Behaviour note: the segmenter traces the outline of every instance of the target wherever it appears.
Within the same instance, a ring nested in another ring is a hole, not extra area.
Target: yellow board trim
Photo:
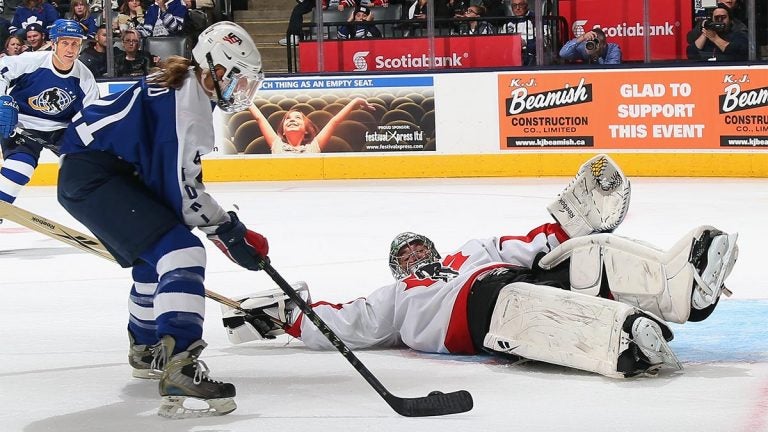
[[[576,168],[596,153],[506,153],[483,155],[434,155],[330,157],[326,156],[291,158],[256,157],[224,159],[208,159],[203,161],[205,181],[210,182],[304,180],[470,177],[516,177],[573,176]],[[667,177],[768,177],[768,153],[655,153],[609,153],[629,176]],[[42,164],[37,168],[30,185],[55,185],[58,164]]]

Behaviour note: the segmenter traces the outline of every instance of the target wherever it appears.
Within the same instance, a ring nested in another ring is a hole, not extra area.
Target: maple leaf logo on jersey
[[[33,109],[49,115],[55,115],[60,113],[72,104],[75,98],[66,91],[58,87],[54,87],[45,90],[39,94],[28,99],[29,106]]]
[[[447,256],[442,263],[438,262],[429,263],[421,266],[410,275],[402,280],[406,286],[406,290],[416,287],[423,286],[429,286],[438,281],[447,282],[459,275],[458,271],[468,258],[468,256],[464,256],[459,252],[455,254]]]

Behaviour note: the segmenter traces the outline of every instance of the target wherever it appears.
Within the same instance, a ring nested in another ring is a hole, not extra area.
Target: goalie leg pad
[[[494,351],[597,373],[610,377],[619,378],[657,371],[664,362],[663,355],[657,354],[651,360],[633,341],[634,336],[632,326],[641,317],[649,316],[630,306],[617,302],[549,287],[516,282],[504,287],[500,293],[492,314],[489,331],[484,340],[484,347]],[[645,339],[651,354],[668,350],[666,344],[658,349],[658,339],[646,334]],[[672,332],[666,327],[668,338],[672,338]],[[666,341],[666,337],[661,335],[661,340]]]
[[[613,232],[623,220],[628,210],[631,192],[630,183],[617,164],[607,155],[601,154],[591,159],[581,166],[575,178],[558,196],[556,200],[546,207],[549,212],[571,238],[577,237],[594,233]]]
[[[736,234],[727,234],[710,226],[701,226],[688,233],[669,250],[665,252],[642,242],[610,234],[599,234],[568,240],[543,257],[539,262],[540,268],[550,269],[569,259],[569,275],[572,290],[589,295],[598,295],[604,276],[614,299],[652,313],[669,322],[683,323],[689,320],[692,310],[714,306],[723,290],[723,282],[730,272],[737,256]]]

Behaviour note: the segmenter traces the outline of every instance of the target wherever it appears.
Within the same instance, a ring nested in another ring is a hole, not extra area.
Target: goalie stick
[[[82,233],[35,214],[16,206],[0,200],[0,219],[6,219],[77,248],[116,263],[115,259],[102,243],[98,239]],[[206,289],[205,293],[206,297],[250,315],[246,310],[242,309],[239,302],[217,293]]]
[[[473,408],[473,400],[471,394],[464,390],[447,393],[434,391],[423,397],[413,398],[401,398],[390,393],[384,386],[327,325],[291,286],[271,265],[267,260],[259,257],[259,267],[268,274],[290,299],[296,303],[304,314],[322,333],[331,343],[390,406],[398,414],[409,417],[436,416],[466,412]]]
[[[465,412],[473,408],[473,400],[471,394],[464,390],[447,393],[435,391],[426,396],[417,398],[401,398],[390,393],[384,386],[298,294],[265,259],[259,258],[259,265],[275,282],[300,308],[307,318],[313,322],[323,334],[387,403],[398,414],[409,417],[437,416]],[[3,201],[0,201],[0,218],[4,218],[77,248],[111,261],[116,262],[114,258],[99,240]],[[205,293],[207,297],[240,311],[249,316],[252,314],[242,308],[239,302],[206,289]]]

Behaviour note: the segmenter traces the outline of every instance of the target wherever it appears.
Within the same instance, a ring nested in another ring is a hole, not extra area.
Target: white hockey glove
[[[574,180],[559,194],[557,199],[546,208],[571,238],[595,233],[612,232],[623,220],[627,213],[630,200],[630,183],[616,163],[606,155],[602,154],[594,157],[581,166]]]
[[[300,312],[294,302],[280,289],[273,289],[236,298],[246,313],[222,304],[222,316],[227,335],[231,343],[238,344],[256,340],[273,339],[277,336],[285,333],[284,328],[292,324]],[[290,285],[307,303],[311,302],[307,284],[301,280]]]

